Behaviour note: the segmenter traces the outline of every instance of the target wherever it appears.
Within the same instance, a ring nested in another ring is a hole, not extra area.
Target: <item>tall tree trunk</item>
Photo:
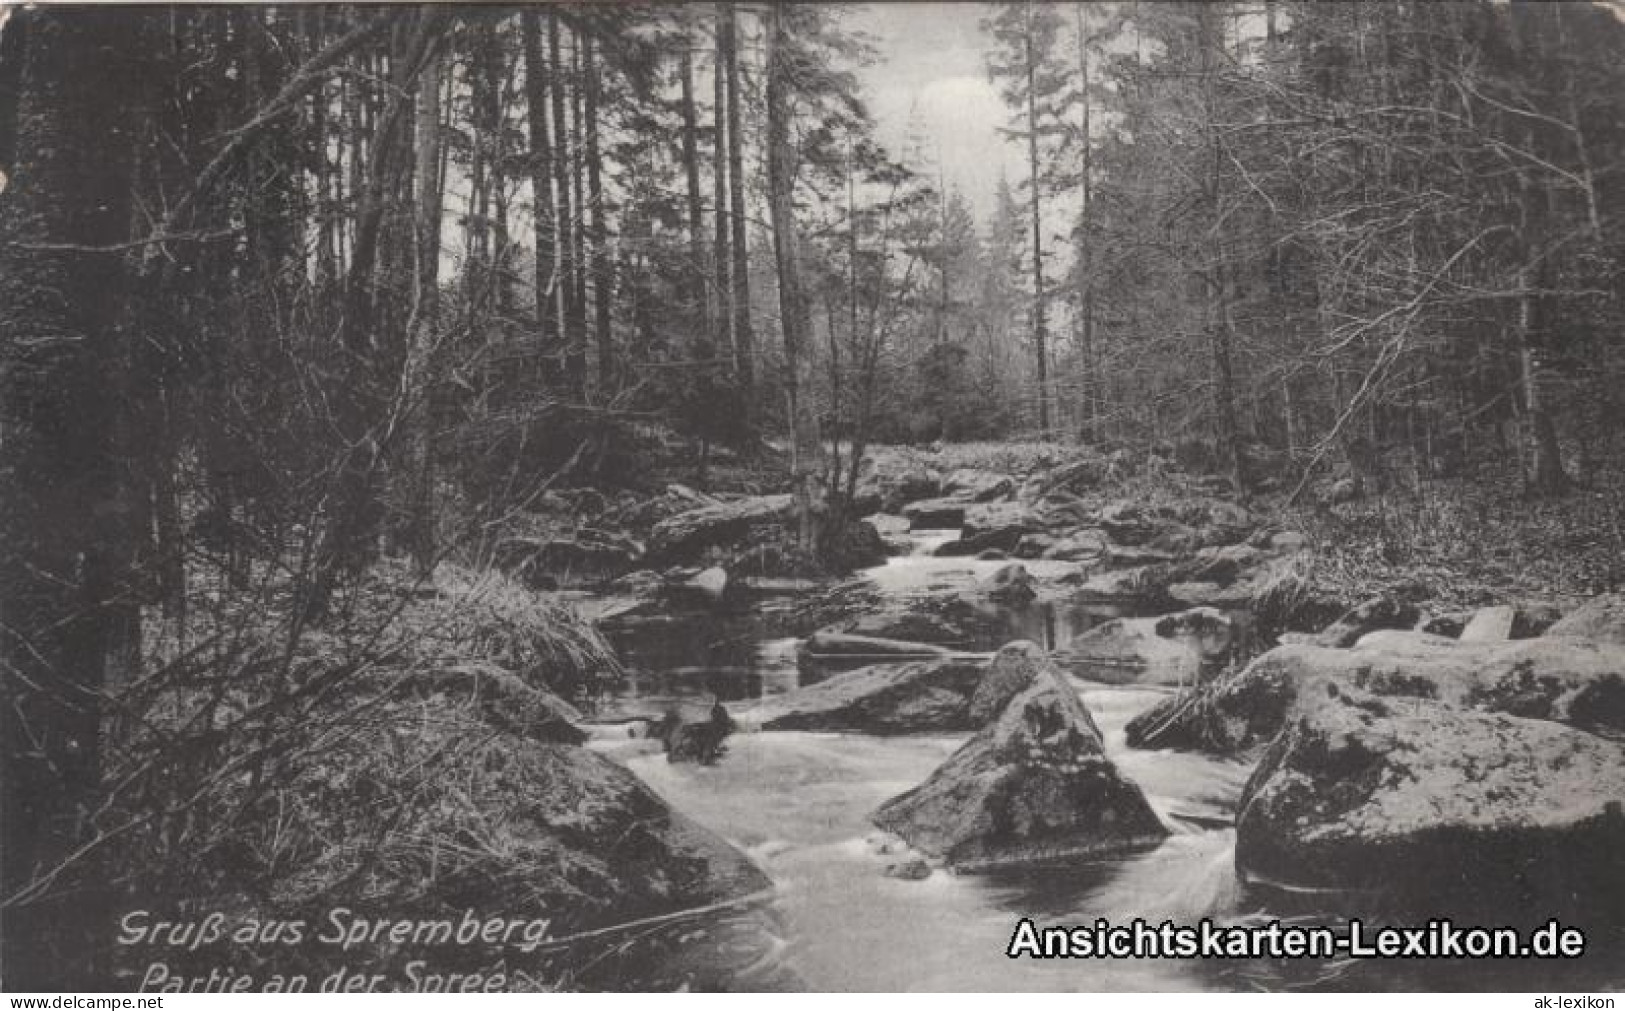
[[[693,322],[689,336],[691,342],[702,331],[708,337],[715,324],[717,310],[715,291],[710,282],[706,250],[698,150],[698,118],[695,97],[693,57],[689,40],[685,37],[680,59],[681,105],[683,122],[682,155],[686,187],[691,262],[689,266],[695,280],[686,298],[692,307]]]
[[[529,163],[533,205],[534,290],[540,362],[556,351],[556,342],[561,339],[557,323],[556,235],[556,199],[553,188],[553,159],[547,119],[549,83],[547,66],[543,55],[540,16],[533,5],[521,8],[521,31],[526,87],[527,120],[530,148]],[[538,372],[545,383],[554,378],[544,364]]]
[[[488,276],[486,280],[496,309],[504,317],[511,316],[514,308],[513,289],[514,277],[510,268],[511,244],[508,213],[510,160],[508,154],[508,89],[512,70],[502,36],[495,22],[487,21],[482,27],[482,36],[485,40],[482,64],[488,107],[483,116],[487,147],[488,194],[490,202]]]
[[[1079,92],[1082,109],[1080,174],[1081,222],[1078,275],[1079,279],[1079,354],[1082,367],[1082,436],[1085,441],[1096,439],[1095,422],[1097,414],[1097,381],[1094,350],[1093,245],[1088,230],[1091,220],[1092,182],[1093,177],[1092,104],[1089,90],[1090,69],[1088,57],[1088,40],[1084,25],[1084,5],[1078,4],[1075,9],[1079,58]]]
[[[727,3],[722,24],[722,52],[725,59],[727,78],[727,141],[729,169],[732,274],[733,346],[742,405],[747,426],[754,399],[754,343],[750,311],[747,229],[747,208],[745,195],[741,117],[740,79],[737,50],[734,4]]]
[[[785,358],[783,381],[787,400],[787,416],[792,429],[791,476],[799,540],[803,548],[817,556],[818,546],[817,458],[819,441],[807,383],[812,339],[810,311],[800,272],[793,199],[797,157],[790,138],[789,108],[792,79],[785,50],[789,40],[786,7],[772,4],[766,12],[767,82],[766,86],[768,181]]]
[[[587,281],[590,265],[586,250],[586,238],[589,213],[584,182],[585,161],[583,35],[572,31],[570,52],[572,64],[570,170],[573,213],[570,232],[573,291],[571,303],[573,314],[571,328],[577,335],[578,359],[573,367],[581,377],[582,389],[586,390],[588,340],[587,325]]]
[[[434,448],[432,443],[435,381],[430,363],[437,331],[442,207],[439,168],[441,153],[440,121],[441,59],[434,55],[427,64],[417,86],[415,117],[413,248],[414,269],[402,390],[405,394],[406,429],[402,456],[406,464],[400,477],[404,486],[401,540],[421,576],[431,572],[435,561]]]
[[[584,76],[585,153],[588,195],[591,215],[594,323],[598,357],[598,380],[602,397],[606,399],[612,395],[616,385],[618,367],[612,329],[612,297],[613,279],[608,249],[608,231],[602,184],[602,159],[599,134],[600,76],[591,39],[584,40],[582,61]]]
[[[728,179],[727,80],[725,50],[725,24],[731,26],[731,15],[725,3],[717,3],[715,30],[716,45],[713,74],[713,181],[714,229],[713,288],[718,307],[714,333],[708,336],[713,347],[728,333],[730,353],[737,375],[737,356],[730,350],[738,345],[732,336],[735,318],[732,273],[733,261],[729,247],[731,234],[728,211],[729,192]]]
[[[1043,253],[1041,213],[1041,188],[1036,99],[1037,71],[1032,27],[1029,23],[1025,38],[1027,90],[1027,129],[1030,187],[1031,240],[1033,257],[1032,272],[1034,291],[1032,322],[1038,386],[1040,437],[1047,440],[1050,434],[1050,418],[1045,281],[1043,271]],[[1032,8],[1028,5],[1028,16],[1030,22]]]
[[[338,240],[334,223],[337,203],[334,179],[336,168],[328,153],[329,97],[326,83],[318,83],[312,89],[310,120],[311,139],[314,145],[313,189],[316,203],[316,288],[319,293],[328,291],[337,282],[339,258]],[[319,52],[325,45],[325,7],[313,6],[303,10],[307,18],[306,38],[309,52]]]
[[[103,988],[108,910],[94,855],[69,864],[72,855],[95,837],[91,817],[101,789],[100,692],[133,676],[139,641],[138,599],[130,567],[136,538],[132,492],[119,451],[121,415],[129,400],[149,393],[128,387],[122,364],[129,359],[119,327],[125,304],[123,257],[94,250],[129,238],[134,133],[137,33],[145,13],[51,8],[12,13],[7,36],[28,24],[16,123],[16,152],[0,211],[0,409],[5,435],[0,447],[0,530],[7,548],[0,563],[0,732],[0,821],[6,836],[0,855],[0,971],[10,992]]]
[[[1224,243],[1221,233],[1223,186],[1223,153],[1218,120],[1219,108],[1217,76],[1223,44],[1223,11],[1204,3],[1196,5],[1203,125],[1209,167],[1204,185],[1209,221],[1206,238],[1201,245],[1205,260],[1201,270],[1206,296],[1206,325],[1214,371],[1218,451],[1236,491],[1247,491],[1237,418],[1233,364],[1233,339],[1229,284]]]
[[[564,354],[566,381],[573,393],[585,394],[584,337],[576,326],[575,279],[578,266],[572,239],[578,209],[572,205],[571,184],[572,149],[566,112],[565,71],[560,25],[557,16],[550,13],[548,17],[549,65],[553,72],[550,84],[551,117],[554,137],[552,148],[557,210],[553,219],[557,235],[559,272],[557,306],[559,331]]]

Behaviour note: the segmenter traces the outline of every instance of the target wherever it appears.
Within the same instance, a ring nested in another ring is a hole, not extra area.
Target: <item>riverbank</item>
[[[177,641],[157,615],[148,642],[159,670],[196,653],[200,670],[285,669],[250,698],[221,678],[156,697],[128,696],[170,739],[120,756],[128,768],[183,741],[210,816],[182,840],[138,836],[120,865],[187,913],[226,908],[236,920],[317,919],[334,904],[428,917],[470,908],[549,919],[556,943],[534,953],[430,953],[436,970],[490,973],[500,961],[525,988],[1189,988],[1370,986],[1493,987],[1499,976],[1470,964],[1417,967],[1173,964],[1007,965],[1000,946],[1018,916],[1197,919],[1290,916],[1334,924],[1357,908],[1404,919],[1444,907],[1373,902],[1361,866],[1426,883],[1444,851],[1476,854],[1461,889],[1493,913],[1514,911],[1489,884],[1508,876],[1528,914],[1568,910],[1574,893],[1615,888],[1622,653],[1607,597],[1587,610],[1577,581],[1545,595],[1525,577],[1458,587],[1434,558],[1392,560],[1361,537],[1360,502],[1288,510],[1234,496],[1159,461],[1061,447],[984,445],[927,451],[881,448],[862,474],[855,572],[809,572],[787,546],[791,513],[769,463],[737,464],[728,491],[673,483],[641,492],[551,491],[492,537],[501,574],[444,564],[428,579],[386,566],[352,589],[323,628],[298,629],[270,572],[257,609],[218,607]],[[661,719],[700,722],[720,704],[735,729],[715,765],[676,761],[650,730]],[[1551,985],[1617,985],[1618,922],[1590,919],[1599,955]],[[265,972],[289,962],[329,968],[326,951],[243,952],[238,970]],[[208,771],[246,767],[268,751],[279,761],[276,791]],[[379,945],[354,954],[388,976],[414,957],[411,947]],[[199,600],[243,600],[220,586]],[[1560,789],[1566,809],[1539,800]]]

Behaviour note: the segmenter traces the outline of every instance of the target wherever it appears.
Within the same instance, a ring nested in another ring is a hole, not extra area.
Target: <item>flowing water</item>
[[[1103,733],[1108,753],[1127,777],[1139,784],[1174,834],[1152,850],[1060,868],[972,876],[937,871],[924,881],[894,879],[883,872],[897,857],[886,852],[867,818],[882,802],[924,780],[964,739],[964,735],[876,736],[846,733],[738,733],[725,760],[711,767],[667,763],[656,742],[607,732],[595,745],[625,763],[676,808],[746,850],[775,883],[771,894],[729,909],[607,935],[568,953],[568,967],[575,986],[610,989],[949,991],[974,990],[1528,989],[1532,987],[1617,987],[1625,978],[1620,939],[1591,938],[1594,951],[1582,964],[1382,961],[1061,960],[1009,959],[1003,954],[1019,918],[1030,915],[1039,926],[1145,919],[1153,923],[1288,918],[1335,924],[1343,913],[1300,901],[1282,910],[1237,883],[1231,818],[1250,767],[1240,762],[1178,752],[1130,750],[1122,743],[1125,722],[1160,698],[1162,690],[1081,683],[1082,697]],[[758,621],[696,619],[623,647],[630,670],[625,689],[606,705],[605,721],[655,714],[670,704],[747,700],[786,692],[799,684],[794,640],[761,638]],[[942,536],[924,535],[917,551],[867,573],[887,594],[965,585],[1002,563],[931,557]],[[1011,628],[1053,648],[1112,614],[1109,610],[1040,604],[1010,612]]]

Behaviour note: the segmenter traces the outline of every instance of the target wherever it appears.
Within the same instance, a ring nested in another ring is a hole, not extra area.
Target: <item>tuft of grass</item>
[[[546,689],[569,701],[592,701],[604,687],[625,675],[613,649],[596,628],[558,598],[531,590],[494,569],[478,572],[442,563],[434,575],[435,594],[407,608],[399,618],[405,638],[414,643],[419,662],[448,657],[457,661],[479,658],[506,668],[534,687]]]
[[[431,579],[416,579],[405,566],[385,563],[348,591],[335,617],[317,629],[298,622],[288,581],[269,570],[257,583],[233,586],[200,579],[192,586],[187,622],[148,615],[145,676],[116,690],[106,745],[108,797],[97,815],[101,859],[126,908],[162,909],[180,918],[221,910],[238,916],[318,918],[340,904],[398,916],[460,913],[464,908],[543,913],[601,908],[619,895],[602,842],[637,829],[604,821],[615,808],[581,813],[572,785],[596,778],[613,792],[619,772],[590,752],[553,742],[579,740],[572,708],[555,697],[590,693],[623,673],[612,649],[593,626],[556,597],[532,591],[505,576],[442,564]],[[309,950],[284,953],[313,971],[325,954]],[[651,802],[636,817],[659,815]],[[451,959],[445,969],[476,969]],[[368,951],[388,963],[394,952]]]

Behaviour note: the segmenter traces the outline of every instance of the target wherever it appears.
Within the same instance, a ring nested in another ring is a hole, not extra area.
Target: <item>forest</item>
[[[692,967],[669,936],[598,950],[603,929],[736,902],[784,883],[750,831],[706,817],[722,802],[646,761],[759,780],[705,787],[752,798],[788,757],[744,730],[995,733],[983,687],[1006,677],[1155,687],[1127,738],[1137,748],[1299,760],[1278,711],[1293,706],[1248,672],[1313,669],[1341,685],[1371,633],[1376,667],[1440,700],[1435,731],[1473,751],[1483,708],[1534,724],[1516,782],[1600,792],[1599,816],[1529,829],[1601,894],[1625,893],[1593,847],[1625,842],[1625,703],[1625,251],[1625,14],[1616,2],[1060,2],[969,4],[1010,167],[986,193],[950,181],[939,142],[887,128],[868,92],[890,49],[843,3],[0,5],[0,975],[9,990],[164,988],[230,970],[260,984],[357,962],[314,939],[329,909],[398,917],[547,916],[559,942],[533,949],[431,951],[436,973],[503,973],[504,989],[816,986],[805,964],[766,979]],[[1432,851],[1321,850],[1291,835],[1292,799],[1258,777],[1216,802],[1242,865],[1294,876],[1399,866],[1425,881]],[[1058,840],[970,839],[932,788],[961,754],[873,816],[924,862],[876,856],[898,878],[1084,852]],[[1114,817],[1119,850],[1153,845],[1177,819],[1102,758],[1096,696],[1061,690],[1055,718],[1087,724],[1110,778],[1079,790]],[[256,925],[240,940],[157,942],[119,927],[135,909],[167,921]],[[947,755],[909,738],[862,760],[919,779]],[[1524,851],[1474,822],[1466,832],[1490,869]],[[786,641],[793,682],[783,697],[758,648]],[[423,956],[408,945],[367,949],[379,973]],[[304,921],[287,943],[266,943],[259,925]],[[1460,695],[1468,669],[1510,680]],[[1553,765],[1549,726],[1582,758]],[[870,976],[871,988],[950,983]],[[734,907],[712,936],[748,931]]]

